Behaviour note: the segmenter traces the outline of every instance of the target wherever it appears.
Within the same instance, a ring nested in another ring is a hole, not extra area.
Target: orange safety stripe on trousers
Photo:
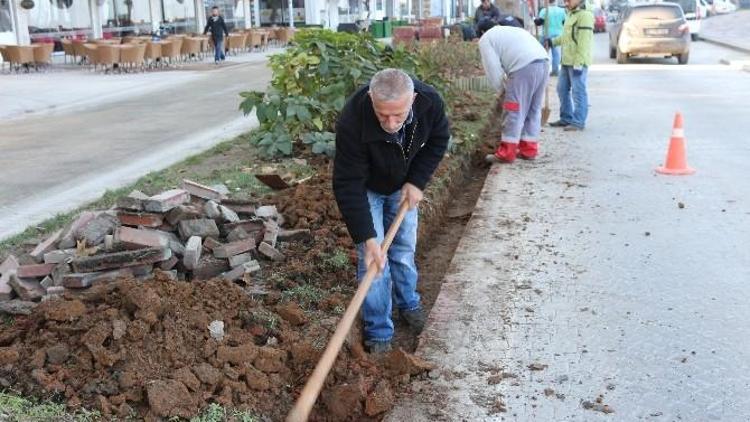
[[[520,104],[516,102],[503,102],[503,107],[506,111],[517,112],[520,110]]]

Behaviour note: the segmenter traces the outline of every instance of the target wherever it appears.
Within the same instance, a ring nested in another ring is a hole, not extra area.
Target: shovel
[[[545,87],[545,95],[544,106],[542,110],[542,114],[541,123],[542,126],[546,125],[549,119],[551,112],[549,105],[549,86],[548,83]],[[545,7],[544,32],[544,36],[548,38],[549,24],[549,7],[547,4]],[[549,48],[544,47],[548,53],[549,52]]]
[[[293,408],[287,416],[286,422],[303,422],[307,420],[319,394],[349,331],[371,285],[379,270],[375,262],[371,263],[356,292],[338,324],[324,352],[302,391]],[[382,251],[385,257],[408,210],[408,202],[404,201],[401,205],[397,214],[389,229],[381,246]]]

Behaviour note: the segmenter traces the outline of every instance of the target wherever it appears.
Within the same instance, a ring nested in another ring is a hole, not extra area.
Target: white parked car
[[[734,12],[738,9],[733,3],[727,0],[714,0],[713,5],[714,13],[719,14],[725,14]]]

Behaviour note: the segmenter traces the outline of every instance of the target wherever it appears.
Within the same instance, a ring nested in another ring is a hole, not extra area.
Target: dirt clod
[[[374,416],[390,410],[394,403],[394,395],[388,383],[384,381],[380,381],[373,391],[368,395],[365,404],[365,414],[369,416]]]
[[[292,301],[277,308],[277,312],[280,316],[291,324],[296,326],[303,325],[306,321],[305,313],[300,307],[300,306]]]
[[[434,369],[434,365],[427,362],[420,358],[405,352],[403,349],[399,348],[390,353],[387,357],[385,363],[387,368],[400,375],[405,374],[412,375],[417,375],[423,372]]]
[[[188,418],[195,414],[196,410],[189,392],[186,386],[177,380],[159,380],[148,383],[147,390],[148,401],[151,411],[158,416],[163,417],[176,417]]]

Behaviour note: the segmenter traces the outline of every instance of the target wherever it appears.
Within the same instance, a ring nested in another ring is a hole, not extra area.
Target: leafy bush
[[[295,45],[288,48],[286,52],[272,56],[270,60],[273,76],[268,92],[244,92],[240,94],[243,98],[240,107],[246,115],[255,109],[261,127],[253,139],[267,156],[292,154],[294,142],[301,141],[311,144],[318,153],[333,154],[327,132],[333,132],[336,118],[349,95],[368,81],[377,70],[389,67],[398,67],[414,74],[418,64],[413,54],[402,48],[393,49],[382,44],[365,34],[338,33],[319,29],[305,29],[295,35]],[[307,132],[324,132],[314,136],[302,138]]]

